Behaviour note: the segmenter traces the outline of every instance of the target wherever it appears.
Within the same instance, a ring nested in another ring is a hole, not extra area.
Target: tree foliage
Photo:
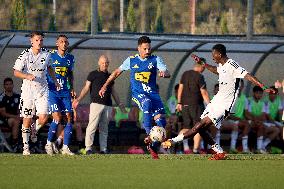
[[[11,29],[21,30],[25,30],[27,25],[26,11],[25,9],[23,0],[13,0],[12,3],[12,10],[11,19],[10,23]]]
[[[132,0],[130,0],[128,5],[127,14],[127,21],[126,25],[127,31],[134,32],[138,31],[137,30],[136,17],[134,7],[134,1]]]

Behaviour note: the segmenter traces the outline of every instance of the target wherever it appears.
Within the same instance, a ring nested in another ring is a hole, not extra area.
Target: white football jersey
[[[239,89],[240,82],[240,78],[244,78],[247,73],[248,73],[244,68],[240,67],[238,63],[231,59],[228,59],[226,63],[224,65],[220,64],[217,68],[217,72],[219,73],[219,90],[217,94],[215,96],[223,100],[223,102],[232,102],[238,93]]]
[[[23,72],[25,74],[32,74],[36,77],[34,81],[26,80],[28,79],[23,79],[23,83],[22,87],[29,86],[29,88],[32,84],[35,88],[47,87],[47,81],[46,77],[47,73],[47,67],[51,65],[49,62],[49,59],[50,53],[45,49],[43,47],[38,55],[34,55],[31,48],[23,51],[17,59],[13,68],[16,70]]]

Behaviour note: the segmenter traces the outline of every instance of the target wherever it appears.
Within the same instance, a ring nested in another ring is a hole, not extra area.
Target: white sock
[[[257,150],[261,150],[263,145],[263,136],[261,136],[257,138]]]
[[[238,136],[238,131],[233,130],[231,133],[231,140],[230,149],[236,149],[236,144]]]
[[[40,128],[42,128],[43,125],[39,124],[38,119],[36,121],[36,132],[38,132]]]
[[[30,132],[30,128],[24,128],[22,125],[22,135],[23,143],[25,147],[28,146],[29,146],[29,142]]]
[[[56,141],[57,144],[60,145],[61,145],[63,140],[62,139],[61,137],[58,137]]]
[[[267,145],[272,141],[268,138],[266,138],[263,143],[262,149],[266,149]]]
[[[63,149],[68,149],[68,145],[63,145]]]
[[[223,149],[221,147],[218,143],[215,143],[215,144],[211,146],[212,150],[213,150],[217,153],[223,153]]]
[[[175,143],[180,142],[184,140],[184,136],[182,132],[181,135],[180,133],[177,137],[170,139]]]
[[[188,139],[184,139],[183,142],[183,147],[184,151],[188,151],[190,148],[189,149]]]
[[[51,141],[47,140],[47,145],[51,145],[53,143]]]
[[[248,149],[248,136],[247,135],[242,137],[242,141],[243,151],[247,151]]]
[[[221,135],[220,130],[217,130],[215,140],[217,144],[220,144],[220,137]]]

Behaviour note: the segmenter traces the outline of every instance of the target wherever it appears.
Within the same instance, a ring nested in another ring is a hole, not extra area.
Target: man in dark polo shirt
[[[18,142],[18,136],[20,124],[19,108],[20,100],[20,95],[13,92],[13,80],[10,78],[5,78],[4,81],[4,92],[0,94],[0,119],[3,123],[3,125],[6,125],[11,128],[12,132],[11,138],[11,142],[12,148],[15,148]]]
[[[125,107],[120,101],[118,96],[113,86],[114,82],[107,88],[105,95],[101,98],[98,92],[104,84],[108,78],[110,74],[108,71],[109,61],[105,55],[101,55],[98,62],[99,67],[98,70],[93,71],[89,73],[86,83],[81,92],[78,98],[74,100],[73,105],[74,109],[78,106],[79,102],[87,93],[90,89],[91,102],[90,107],[89,122],[86,130],[85,143],[86,149],[86,154],[92,154],[92,147],[96,130],[99,125],[100,136],[99,134],[100,149],[100,153],[107,153],[107,145],[108,129],[108,125],[111,114],[112,107],[112,103],[111,96],[113,96],[114,100],[118,105],[123,113],[126,113]]]
[[[179,87],[177,100],[178,102],[177,107],[177,111],[182,112],[183,122],[183,128],[185,129],[192,128],[199,120],[200,122],[200,117],[204,110],[204,103],[208,104],[210,100],[206,87],[206,84],[203,76],[201,73],[205,70],[204,66],[199,64],[195,63],[193,69],[194,70],[189,70],[184,72],[181,78]],[[194,143],[193,148],[193,153],[197,153],[199,149],[201,138],[199,134],[196,134],[193,139]],[[188,143],[188,139],[183,140],[184,149],[184,153],[187,154],[192,153],[191,149],[189,147]]]

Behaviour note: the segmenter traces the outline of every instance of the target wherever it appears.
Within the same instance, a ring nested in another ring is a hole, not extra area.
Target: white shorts
[[[24,118],[31,118],[35,115],[44,114],[48,114],[48,90],[41,90],[40,94],[33,91],[29,91],[25,90],[26,91],[22,91],[20,103],[20,116]]]
[[[220,129],[222,121],[230,114],[229,110],[234,104],[233,100],[228,103],[224,102],[222,99],[214,98],[212,100],[207,106],[200,118],[202,119],[206,117],[209,117],[214,124],[217,129]]]

